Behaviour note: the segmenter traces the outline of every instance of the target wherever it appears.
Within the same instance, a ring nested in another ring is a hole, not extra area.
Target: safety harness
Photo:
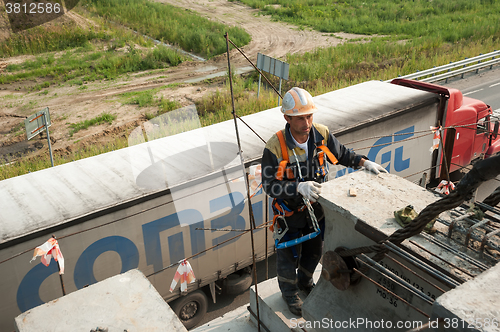
[[[309,201],[306,197],[302,197],[304,205],[295,210],[288,208],[282,199],[274,199],[272,205],[274,215],[273,222],[270,228],[273,233],[273,237],[275,240],[275,245],[277,249],[281,249],[291,247],[316,237],[321,231],[313,209]],[[298,238],[295,237],[297,233],[288,234],[289,228],[285,218],[291,216],[296,212],[303,212],[306,208],[308,209],[312,222],[315,231]],[[289,166],[290,162],[285,138],[281,130],[276,133],[279,140],[282,154],[282,159],[279,164],[276,176],[277,180],[283,180],[286,174],[286,179],[295,179],[293,171]],[[325,153],[332,164],[337,164],[338,160],[324,143],[324,139],[316,148],[320,150],[317,155],[319,164],[319,168],[316,171],[316,176],[326,176],[328,172],[328,166],[325,160]],[[294,149],[293,151],[299,175],[299,181],[304,181],[302,176],[299,162]],[[280,243],[284,237],[285,241]]]

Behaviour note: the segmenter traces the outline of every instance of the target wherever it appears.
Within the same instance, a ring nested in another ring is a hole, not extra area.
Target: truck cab
[[[465,166],[478,159],[486,158],[499,152],[500,150],[500,141],[497,137],[498,131],[498,118],[494,115],[490,106],[479,100],[463,96],[459,90],[428,83],[411,80],[401,79],[395,79],[390,83],[405,86],[438,94],[441,100],[440,109],[437,115],[435,126],[442,126],[445,128],[453,128],[456,130],[453,141],[446,141],[447,133],[449,129],[444,129],[442,136],[443,144],[443,149],[446,149],[446,144],[453,144],[449,172],[459,171]],[[440,148],[437,158],[440,162],[435,164],[443,164],[443,154]]]

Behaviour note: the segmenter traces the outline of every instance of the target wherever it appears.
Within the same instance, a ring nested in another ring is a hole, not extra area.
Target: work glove
[[[314,181],[307,181],[305,182],[300,182],[298,185],[297,189],[300,194],[314,203],[318,199],[319,195],[321,192],[321,184]]]
[[[386,169],[385,169],[380,165],[374,162],[367,160],[366,159],[363,165],[367,170],[377,175],[381,172],[386,173],[388,173]]]

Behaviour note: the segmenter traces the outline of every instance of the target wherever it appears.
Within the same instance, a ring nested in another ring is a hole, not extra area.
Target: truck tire
[[[200,322],[207,311],[208,303],[208,298],[202,290],[196,290],[186,295],[181,297],[170,303],[170,306],[186,328],[186,329],[190,329],[197,325]]]
[[[253,280],[252,275],[246,271],[239,271],[241,272],[236,272],[229,275],[227,277],[224,281],[224,285],[223,289],[224,293],[231,295],[236,295],[244,292],[249,289],[252,284]]]

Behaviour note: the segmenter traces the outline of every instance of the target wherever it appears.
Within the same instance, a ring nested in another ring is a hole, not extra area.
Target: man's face
[[[291,116],[285,115],[285,118],[290,127],[292,134],[295,138],[307,138],[311,129],[313,121],[313,114],[306,114],[308,115],[295,116]]]

